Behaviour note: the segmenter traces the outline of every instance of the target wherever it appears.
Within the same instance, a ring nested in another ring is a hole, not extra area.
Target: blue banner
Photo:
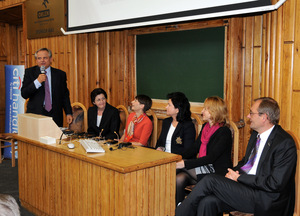
[[[5,99],[6,97],[5,103],[6,105],[5,110],[5,133],[17,133],[18,131],[18,114],[24,113],[24,105],[25,101],[21,96],[21,87],[24,74],[24,66],[22,65],[5,65]],[[11,158],[11,149],[9,146],[8,148],[4,148],[4,158]],[[7,145],[11,143],[9,143],[4,144]],[[17,154],[16,157],[17,159]]]

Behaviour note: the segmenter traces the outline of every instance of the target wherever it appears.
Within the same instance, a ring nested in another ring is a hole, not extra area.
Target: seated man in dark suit
[[[231,211],[235,210],[248,213],[254,213],[255,216],[292,216],[294,211],[295,199],[295,174],[297,158],[297,152],[294,140],[291,136],[278,125],[280,114],[279,106],[275,100],[271,98],[266,97],[256,99],[250,110],[248,117],[250,120],[250,126],[253,130],[246,150],[245,157],[241,160],[237,166],[232,169],[228,169],[228,173],[225,176],[209,175],[203,178],[195,187],[185,200],[176,208],[176,216],[198,215],[213,216],[226,211]]]
[[[66,78],[66,74],[64,71],[51,67],[50,66],[52,62],[52,51],[46,48],[41,48],[35,52],[35,57],[37,65],[33,67],[25,69],[25,72],[21,90],[21,94],[24,99],[29,99],[27,106],[27,113],[31,113],[43,115],[52,117],[54,121],[58,126],[63,127],[63,109],[67,116],[67,122],[69,125],[72,121],[72,109],[70,104],[69,91],[67,87]]]

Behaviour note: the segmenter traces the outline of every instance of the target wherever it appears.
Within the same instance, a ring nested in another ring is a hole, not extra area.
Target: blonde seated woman
[[[146,146],[148,145],[148,141],[153,129],[153,125],[152,122],[146,114],[146,111],[150,109],[152,105],[152,101],[151,98],[145,95],[137,95],[133,101],[131,103],[131,110],[133,111],[128,117],[126,125],[125,132],[119,141],[124,142],[130,142],[134,145],[142,146]]]
[[[232,143],[232,138],[230,129],[226,126],[227,118],[228,118],[227,107],[223,99],[216,96],[206,98],[204,103],[204,107],[201,113],[203,119],[206,123],[203,125],[195,144],[187,151],[183,154],[183,158],[191,158],[193,159],[182,160],[176,163],[177,172],[176,179],[176,201],[177,205],[185,199],[185,187],[188,185],[195,184],[201,180],[206,175],[214,173],[224,176],[227,172],[227,168],[232,167],[231,153]],[[198,152],[198,156],[194,154]]]

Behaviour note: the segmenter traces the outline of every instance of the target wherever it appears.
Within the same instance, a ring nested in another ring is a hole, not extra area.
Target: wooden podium
[[[76,141],[72,141],[75,145],[75,150],[68,149],[66,144],[53,144],[49,145],[16,135],[18,141],[19,191],[19,197],[22,205],[30,211],[38,215],[60,215],[64,216],[69,215],[81,215],[141,216],[146,215],[153,216],[166,215],[173,216],[175,212],[176,166],[176,161],[180,160],[181,156],[158,151],[142,147],[119,149],[114,151],[110,151],[108,146],[104,145],[105,153],[91,153],[87,154],[81,145]]]

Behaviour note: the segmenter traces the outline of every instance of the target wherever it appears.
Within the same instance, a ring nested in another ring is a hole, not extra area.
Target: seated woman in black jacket
[[[114,107],[107,103],[107,95],[105,91],[101,88],[95,88],[91,93],[91,100],[94,105],[94,106],[89,108],[88,111],[88,134],[91,134],[95,136],[99,136],[106,139],[117,139],[119,138],[117,134],[119,133],[120,121],[119,111]]]
[[[232,137],[230,129],[226,126],[227,116],[228,118],[227,108],[224,100],[216,96],[212,97],[209,97],[205,100],[203,109],[201,113],[203,120],[207,122],[202,127],[201,131],[196,141],[196,145],[193,145],[190,150],[184,152],[183,158],[193,158],[195,159],[182,160],[176,163],[177,172],[176,179],[176,200],[177,204],[183,200],[185,196],[185,187],[188,185],[195,184],[206,175],[212,173],[220,174],[224,176],[226,173],[228,168],[232,167],[231,153],[232,145]],[[194,155],[197,151],[198,156]]]
[[[170,117],[163,120],[161,133],[156,145],[157,150],[165,151],[166,152],[178,154],[182,155],[184,151],[190,148],[194,143],[196,134],[194,125],[191,119],[190,103],[184,94],[180,92],[175,92],[167,95],[168,100],[168,104],[166,108],[167,114]]]

